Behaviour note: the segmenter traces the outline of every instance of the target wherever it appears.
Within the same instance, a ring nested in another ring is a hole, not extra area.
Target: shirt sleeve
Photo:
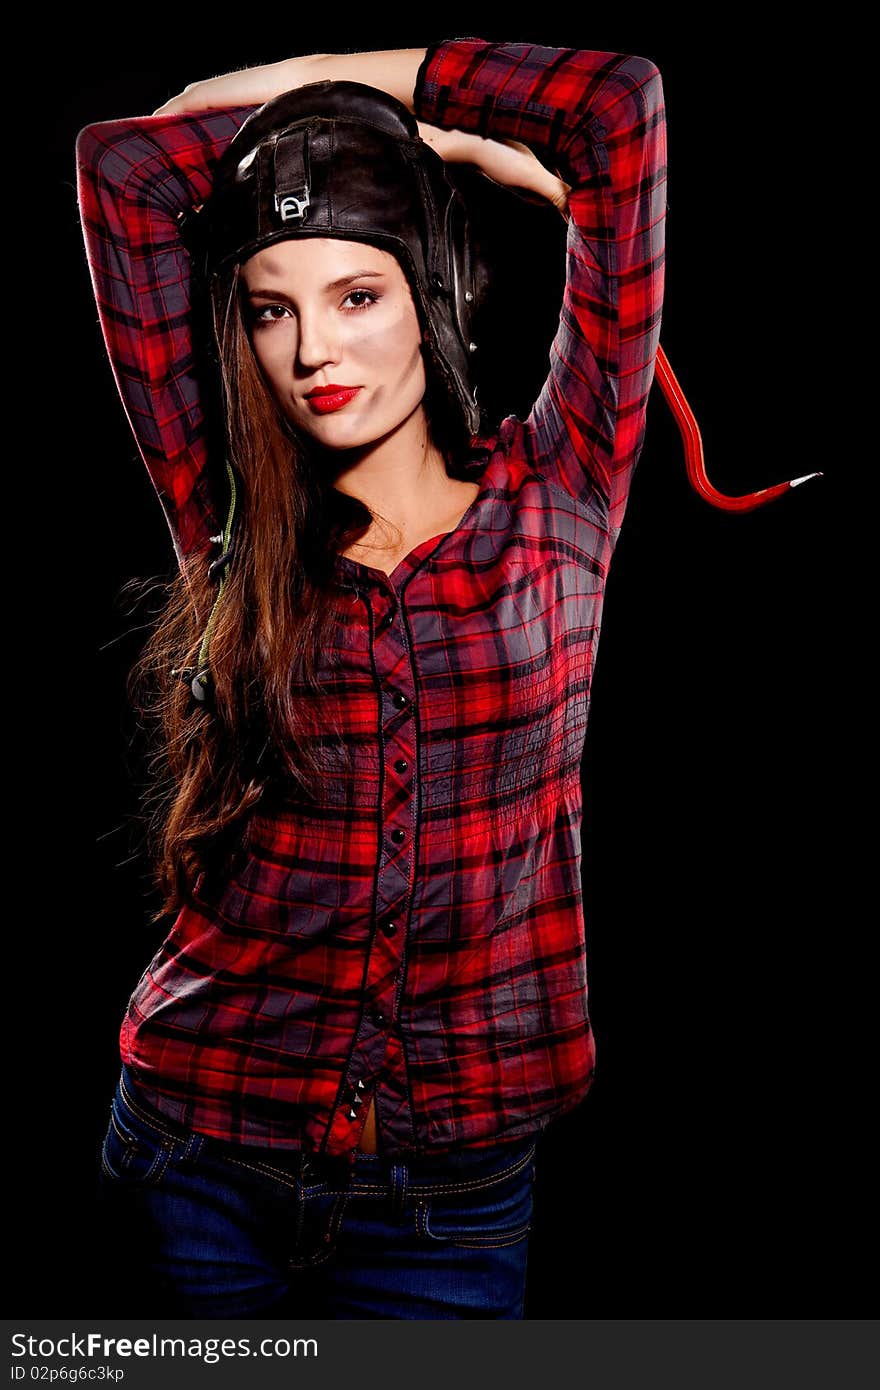
[[[571,185],[566,251],[566,280],[558,329],[549,351],[550,371],[524,425],[525,445],[535,470],[582,502],[597,501],[607,513],[612,536],[616,541],[645,434],[646,412],[659,340],[664,283],[666,198],[666,124],[661,74],[647,58],[610,52],[546,47],[528,43],[494,43],[470,37],[431,43],[419,68],[414,91],[414,114],[427,123],[528,145],[544,165]]]
[[[209,194],[215,162],[254,106],[201,112],[119,119],[92,124],[79,131],[76,142],[77,191],[81,226],[101,331],[127,418],[164,512],[178,560],[209,545],[211,536],[223,530],[227,502],[220,510],[212,493],[204,395],[199,385],[191,319],[191,260],[180,234],[180,218]]]

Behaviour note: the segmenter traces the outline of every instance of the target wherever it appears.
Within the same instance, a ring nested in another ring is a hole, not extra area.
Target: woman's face
[[[388,434],[420,409],[426,388],[421,331],[408,281],[395,255],[369,244],[330,238],[304,237],[278,242],[257,252],[244,263],[241,273],[243,308],[256,358],[279,405],[289,419],[325,447],[341,450],[368,444]],[[339,409],[333,397],[325,396],[324,411],[308,396],[316,387],[332,386],[359,388]]]

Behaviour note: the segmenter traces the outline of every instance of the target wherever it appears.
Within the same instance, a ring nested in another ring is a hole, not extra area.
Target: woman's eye
[[[352,300],[357,301],[343,311],[347,313],[364,311],[373,306],[382,296],[366,289],[357,289],[348,292],[343,303]],[[262,307],[253,309],[253,323],[259,325],[267,325],[281,321],[281,315],[287,315],[289,311],[285,306],[276,304],[268,304]]]
[[[380,296],[368,290],[360,289],[350,291],[346,298],[349,299],[366,296],[368,302],[356,304],[350,312],[369,308],[379,300]]]
[[[264,317],[274,310],[280,310],[283,314],[288,312],[285,306],[270,304],[258,309],[254,309],[253,314],[253,322],[260,324],[276,323],[279,319]]]

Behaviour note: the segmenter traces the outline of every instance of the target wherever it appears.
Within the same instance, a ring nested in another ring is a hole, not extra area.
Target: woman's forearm
[[[154,111],[153,115],[166,115],[228,107],[263,104],[295,88],[320,80],[344,80],[360,82],[385,91],[397,98],[414,114],[414,89],[419,66],[426,53],[426,48],[375,51],[353,54],[306,54],[193,82]]]
[[[421,137],[436,148],[441,157],[452,162],[472,163],[500,184],[530,191],[552,202],[567,217],[567,194],[569,186],[549,172],[524,145],[506,145],[458,130],[449,131],[419,122]],[[424,47],[345,54],[309,55],[307,59],[293,59],[294,63],[307,63],[307,77],[300,67],[293,72],[297,81],[346,80],[361,82],[384,91],[397,98],[414,114],[414,92],[417,73],[427,51]]]
[[[350,54],[329,54],[309,55],[306,60],[293,58],[291,64],[308,63],[307,77],[299,70],[297,82],[326,80],[359,82],[383,90],[403,103],[409,111],[414,112],[413,99],[417,72],[426,52],[425,47],[374,51]]]

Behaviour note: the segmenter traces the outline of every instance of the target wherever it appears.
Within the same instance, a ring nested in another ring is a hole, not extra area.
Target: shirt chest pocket
[[[468,587],[435,608],[428,621],[416,625],[419,677],[425,696],[423,715],[439,725],[486,724],[533,712],[553,680],[560,639],[559,614],[550,585],[532,582],[525,569],[508,570],[491,585],[478,575],[469,576]]]

